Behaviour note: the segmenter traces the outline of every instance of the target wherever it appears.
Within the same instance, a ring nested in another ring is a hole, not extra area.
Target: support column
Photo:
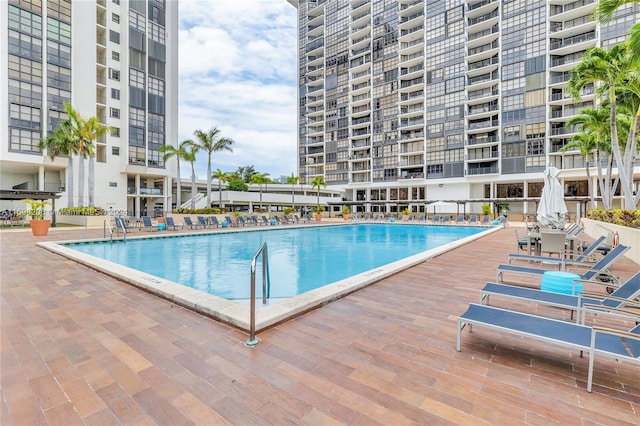
[[[40,191],[44,191],[45,189],[45,184],[44,180],[45,180],[44,166],[42,165],[41,164],[38,168],[38,190]]]
[[[140,218],[141,216],[140,195],[140,175],[136,173],[134,183],[135,188],[134,203],[134,209],[136,213],[136,217]]]

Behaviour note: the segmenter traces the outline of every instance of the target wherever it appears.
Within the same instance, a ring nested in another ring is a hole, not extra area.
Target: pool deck
[[[36,246],[36,242],[102,237],[102,229],[56,228],[45,237],[33,237],[29,229],[0,231],[1,315],[0,330],[2,425],[139,424],[368,424],[402,425],[417,424],[638,424],[640,413],[640,370],[638,365],[596,357],[593,393],[586,392],[588,357],[565,348],[479,327],[471,334],[464,330],[461,353],[455,350],[456,320],[470,302],[477,302],[484,282],[495,280],[495,267],[517,248],[512,226],[471,242],[258,334],[262,340],[254,349],[244,345],[247,334],[131,286],[109,276]],[[568,320],[569,310],[495,299],[492,304]],[[624,257],[612,268],[623,280],[639,270],[639,265]]]

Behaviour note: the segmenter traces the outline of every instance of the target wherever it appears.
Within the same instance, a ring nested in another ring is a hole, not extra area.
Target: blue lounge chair
[[[434,223],[439,223],[440,221],[440,215],[434,215],[433,220]]]
[[[132,230],[133,228],[129,226],[125,218],[121,217],[114,217],[115,226],[116,228],[116,232],[118,232],[121,230],[126,233],[127,232]]]
[[[178,228],[183,228],[184,226],[185,225],[180,225],[175,223],[173,217],[167,217],[165,218],[165,222],[168,230],[170,227],[172,230],[176,230]]]
[[[507,256],[507,263],[511,263],[512,260],[520,260],[563,264],[585,264],[585,262],[589,262],[589,260],[603,241],[604,241],[605,237],[601,236],[590,245],[578,256],[574,259],[563,259],[546,256],[530,255],[526,254],[512,253]],[[525,240],[525,248],[526,246],[526,238]]]
[[[489,215],[483,215],[481,224],[488,224],[490,223],[490,219]]]
[[[235,225],[236,227],[238,226],[238,222],[231,220],[233,219],[229,216],[225,216],[225,220],[227,223],[229,227],[231,227]]]
[[[469,219],[469,223],[478,223],[478,216],[474,214],[472,214]]]
[[[283,220],[285,224],[290,224],[292,223],[287,216],[288,215],[283,215]]]
[[[237,224],[238,226],[240,225],[245,226],[246,224],[245,220],[243,216],[237,216],[237,220],[238,220]]]
[[[618,280],[608,272],[608,268],[621,256],[630,248],[623,245],[618,245],[596,263],[587,265],[590,269],[580,275],[582,279],[590,280],[602,276],[614,281]],[[504,272],[537,276],[542,277],[549,269],[530,267],[508,264],[500,264],[496,271],[496,281],[501,283]]]
[[[209,218],[209,222],[210,226],[215,226],[213,227],[219,228],[220,226],[220,224],[216,216],[210,216]]]
[[[486,305],[470,304],[466,312],[459,316],[457,322],[457,333],[456,350],[461,352],[461,339],[462,329],[468,325],[470,333],[474,325],[485,326],[496,330],[509,332],[548,343],[552,343],[567,346],[576,350],[589,352],[589,361],[587,385],[588,393],[592,390],[594,360],[595,355],[609,357],[618,360],[629,360],[636,363],[640,363],[640,325],[636,325],[627,332],[583,325],[517,312],[501,309]],[[627,313],[630,318],[640,321],[640,316]]]
[[[253,215],[249,217],[252,224],[256,226],[260,225],[262,224],[258,221],[257,216]]]
[[[300,223],[302,221],[304,223],[306,223],[306,220],[304,218],[302,219],[299,218],[298,215],[294,215],[294,220],[295,218],[296,223]]]
[[[198,229],[196,228],[203,226],[198,223],[193,223],[191,217],[187,216],[185,216],[183,220],[184,220],[185,226],[187,226],[191,229]]]
[[[464,215],[458,215],[457,218],[456,223],[458,224],[463,223],[465,222]]]
[[[308,213],[305,213],[304,216],[305,220],[310,222],[311,220],[311,219]]]
[[[208,228],[209,226],[209,225],[203,216],[197,216],[197,220],[199,225],[200,225],[204,228]]]
[[[602,295],[582,292],[577,296],[544,291],[531,288],[495,283],[486,283],[485,287],[480,291],[480,303],[485,304],[489,304],[490,296],[500,296],[508,298],[537,303],[567,309],[576,310],[580,309],[586,304],[595,305],[604,308],[619,308],[625,305],[627,301],[636,299],[640,294],[640,272],[638,272],[609,295]],[[603,285],[600,281],[591,281],[592,284]]]
[[[148,216],[142,216],[141,219],[142,219],[142,223],[143,229],[151,231],[157,231],[157,229],[153,224],[150,217]]]
[[[442,221],[444,223],[449,223],[451,220],[451,216],[449,215],[444,215]]]
[[[425,221],[425,215],[421,214],[423,215],[419,215],[418,217],[418,221],[423,222]]]
[[[265,225],[269,225],[270,223],[269,219],[264,215],[261,216],[263,222]]]

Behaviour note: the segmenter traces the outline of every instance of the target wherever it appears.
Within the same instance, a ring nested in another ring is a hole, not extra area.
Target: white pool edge
[[[206,316],[231,325],[245,331],[250,330],[250,308],[245,304],[219,297],[149,274],[68,248],[61,244],[96,241],[105,241],[102,239],[49,242],[38,242],[38,246],[65,257],[174,303]],[[260,299],[256,301],[256,331],[263,330],[290,319],[370,285],[387,277],[494,232],[498,231],[500,227],[492,227],[482,232],[445,244],[441,246],[353,276],[302,294],[267,305],[263,307]]]

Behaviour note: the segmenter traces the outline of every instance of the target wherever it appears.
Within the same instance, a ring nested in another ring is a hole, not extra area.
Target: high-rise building
[[[135,214],[156,208],[169,208],[171,199],[170,180],[176,171],[164,162],[158,148],[177,140],[177,96],[178,2],[162,0],[108,0],[86,1],[52,0],[9,0],[0,3],[0,27],[4,33],[0,40],[0,125],[4,135],[0,140],[1,190],[19,189],[59,192],[62,197],[56,206],[67,207],[70,192],[73,205],[88,206],[92,196],[94,205]],[[50,133],[66,116],[62,102],[70,103],[84,118],[95,117],[112,128],[112,132],[94,143],[93,156],[72,156],[73,170],[68,169],[68,158],[52,159],[38,148],[39,141]],[[73,173],[74,187],[72,192],[66,189],[68,173]],[[22,208],[4,201],[3,208]]]
[[[597,0],[289,0],[298,10],[299,83],[298,136],[299,174],[307,184],[314,176],[323,176],[329,185],[344,185],[351,200],[362,202],[360,209],[387,211],[408,206],[421,211],[427,201],[540,197],[544,171],[548,164],[560,169],[566,195],[588,196],[583,157],[576,151],[560,152],[575,131],[565,123],[583,108],[595,105],[594,86],[585,86],[581,102],[575,102],[565,90],[570,72],[587,49],[595,46],[610,47],[623,41],[633,23],[640,21],[640,4],[630,4],[620,9],[610,23],[600,25],[592,17]],[[534,202],[521,208],[534,212]],[[640,167],[636,169],[636,180],[640,180]]]

